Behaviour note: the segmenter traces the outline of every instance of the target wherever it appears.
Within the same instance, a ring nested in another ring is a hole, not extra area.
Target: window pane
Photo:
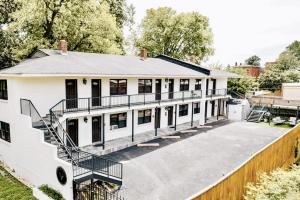
[[[144,80],[143,79],[139,79],[138,82],[138,92],[141,93],[145,93],[144,89],[145,87]]]
[[[126,113],[122,113],[120,114],[119,115],[119,123],[118,127],[121,128],[126,127],[127,121],[126,123],[127,119],[127,114]]]
[[[117,95],[118,93],[118,81],[116,80],[110,80],[110,94],[113,95]]]
[[[152,80],[145,80],[145,93],[152,93]]]
[[[119,80],[119,95],[122,95],[127,94],[127,80]]]
[[[114,114],[112,115],[110,115],[110,123],[111,127],[113,125],[118,125],[118,115]]]

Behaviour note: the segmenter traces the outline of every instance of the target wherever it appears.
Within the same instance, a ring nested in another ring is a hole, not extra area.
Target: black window
[[[7,85],[7,80],[0,80],[0,99],[7,100],[8,100],[8,96]]]
[[[188,104],[183,104],[185,105],[179,105],[179,117],[183,116],[187,116],[188,114]]]
[[[200,113],[200,103],[194,103],[194,114],[196,114]]]
[[[125,79],[111,79],[110,82],[110,95],[126,95],[127,93],[127,80]]]
[[[11,142],[10,137],[10,127],[8,123],[2,122],[0,120],[0,138],[8,142]]]
[[[202,80],[200,79],[196,79],[195,82],[195,90],[201,90],[201,84]]]
[[[151,109],[147,109],[149,110],[144,110],[138,111],[138,124],[143,124],[152,122],[151,121]]]
[[[152,93],[152,80],[150,79],[139,79],[138,82],[138,92],[141,93]]]
[[[127,126],[127,113],[117,113],[119,114],[114,114],[110,115],[110,125],[113,126],[117,126],[119,128],[123,128]]]
[[[180,79],[180,91],[188,91],[189,89],[189,79]]]

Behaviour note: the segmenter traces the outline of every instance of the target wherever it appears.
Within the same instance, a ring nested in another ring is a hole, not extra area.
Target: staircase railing
[[[107,177],[111,177],[119,179],[122,179],[123,175],[123,164],[83,151],[78,147],[74,143],[59,121],[57,115],[51,111],[52,118],[54,123],[52,124],[47,124],[35,107],[31,101],[32,100],[22,99],[20,100],[21,110],[21,114],[23,114],[31,117],[32,123],[33,128],[42,128],[46,129],[53,138],[57,141],[58,145],[57,144],[58,151],[62,149],[67,153],[72,164],[73,168],[73,176],[76,177],[83,175],[87,173],[93,174],[94,173],[101,173]]]
[[[32,123],[32,127],[37,128],[44,128],[46,129],[48,134],[50,135],[55,139],[58,144],[58,149],[63,149],[66,151],[73,164],[74,160],[72,158],[72,152],[70,148],[65,148],[64,142],[64,138],[63,138],[59,135],[55,129],[51,124],[47,124],[36,108],[31,101],[31,100],[26,99],[22,99],[20,100],[21,110],[21,114],[23,114],[31,117]]]
[[[64,139],[64,146],[71,151],[71,155],[75,164],[74,166],[73,164],[73,176],[76,177],[89,173],[100,173],[104,174],[108,177],[112,177],[120,179],[122,179],[123,175],[123,166],[122,164],[87,152],[83,151],[75,145],[75,144],[63,127],[59,121],[57,114],[56,114],[50,110],[50,115],[52,119],[52,123],[56,125],[55,126],[59,132],[62,132],[62,136]]]

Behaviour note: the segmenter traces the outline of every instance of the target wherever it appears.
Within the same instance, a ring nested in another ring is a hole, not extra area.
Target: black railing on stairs
[[[51,118],[52,116],[53,123],[46,123],[37,110],[31,101],[26,99],[20,99],[21,113],[25,115],[30,116],[32,121],[32,127],[45,130],[57,141],[58,154],[59,156],[59,152],[64,151],[68,156],[68,160],[72,163],[73,167],[73,174],[74,178],[87,174],[94,174],[94,173],[103,175],[109,178],[113,178],[121,180],[123,176],[123,165],[120,163],[83,151],[74,144],[74,143],[59,121],[57,116],[54,112],[50,112]]]

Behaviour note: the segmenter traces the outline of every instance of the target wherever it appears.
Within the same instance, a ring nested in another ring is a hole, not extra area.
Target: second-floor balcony
[[[203,95],[201,90],[194,91],[181,91],[177,92],[155,93],[148,93],[128,95],[116,95],[101,97],[80,98],[74,99],[64,99],[51,108],[51,111],[57,113],[55,114],[60,114],[73,112],[84,111],[89,111],[99,109],[111,108],[116,107],[124,107],[122,106],[130,107],[139,105],[154,104],[160,104],[164,102],[181,101],[183,102],[187,100],[193,100],[193,99],[197,100],[201,99]],[[227,96],[227,89],[219,89],[217,90],[210,90],[206,93],[207,97],[220,96]]]

